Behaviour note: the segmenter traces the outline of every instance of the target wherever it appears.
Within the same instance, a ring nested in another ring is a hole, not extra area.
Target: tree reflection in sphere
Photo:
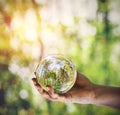
[[[47,86],[51,86],[57,94],[58,93],[65,93],[69,90],[71,89],[75,82],[76,78],[76,70],[74,65],[72,61],[69,59],[61,55],[50,55],[46,57],[41,60],[37,67],[35,72],[36,74],[35,73],[38,82],[45,91],[48,91]]]

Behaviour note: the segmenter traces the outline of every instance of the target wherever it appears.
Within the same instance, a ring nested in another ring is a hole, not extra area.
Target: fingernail
[[[32,81],[35,81],[36,78],[32,78]]]

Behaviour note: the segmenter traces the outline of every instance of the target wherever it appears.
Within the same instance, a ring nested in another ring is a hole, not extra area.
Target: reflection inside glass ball
[[[71,89],[75,82],[76,78],[76,70],[74,65],[72,61],[69,59],[61,55],[50,55],[42,59],[38,66],[37,67],[35,73],[36,73],[36,77],[38,82],[45,91],[48,91],[47,86],[51,86],[57,94],[58,93],[65,93],[69,90]]]

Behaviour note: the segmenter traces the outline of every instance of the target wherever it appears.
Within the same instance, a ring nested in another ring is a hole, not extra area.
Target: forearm
[[[117,109],[120,109],[120,87],[111,87],[98,85],[94,85],[94,88],[95,96],[93,100],[93,104],[106,106]]]

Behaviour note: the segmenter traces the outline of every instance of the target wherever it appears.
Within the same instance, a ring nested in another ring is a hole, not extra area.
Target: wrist
[[[97,85],[96,84],[92,84],[92,87],[90,93],[90,103],[88,104],[95,104],[96,102],[96,89]]]
[[[107,93],[109,89],[107,87],[107,86],[103,86],[103,85],[97,85],[95,84],[93,85],[93,92],[94,92],[93,100],[92,100],[92,104],[95,104],[95,105],[104,105],[105,101],[107,101],[109,97],[109,96],[107,96]],[[107,97],[107,98],[106,97]],[[106,98],[106,99],[105,98]]]
[[[96,97],[95,86],[96,88],[95,84],[90,84],[92,85],[88,85],[90,86],[86,88],[85,95],[85,101],[84,99],[83,104],[94,104],[96,99],[95,100]],[[80,101],[81,103],[81,100]]]

